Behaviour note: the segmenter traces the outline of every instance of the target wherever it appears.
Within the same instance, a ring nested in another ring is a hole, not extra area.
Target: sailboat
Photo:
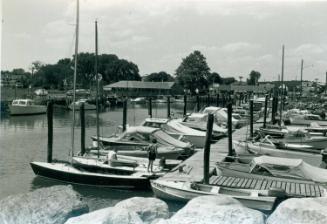
[[[145,169],[143,173],[136,169],[131,170],[126,168],[121,168],[118,172],[115,168],[113,172],[109,172],[108,166],[102,166],[100,170],[98,165],[95,169],[85,169],[85,166],[81,168],[82,161],[77,165],[73,163],[79,159],[74,157],[74,135],[75,113],[75,108],[73,105],[72,126],[72,139],[71,162],[31,162],[30,164],[35,174],[39,176],[53,179],[65,182],[76,184],[91,185],[109,187],[126,188],[145,189],[150,188],[150,179],[157,178],[159,174],[147,173]],[[76,21],[76,29],[75,52],[74,81],[74,85],[73,102],[75,102],[76,98],[75,94],[76,86],[77,64],[78,52],[78,42],[79,20],[79,0],[77,0]],[[97,136],[99,136],[99,129],[97,124]],[[96,24],[96,37],[97,35],[97,22]],[[98,110],[97,113],[97,121],[98,117]],[[97,37],[96,39],[96,46],[97,44]],[[96,74],[98,77],[97,71]],[[98,102],[97,107],[98,109]]]

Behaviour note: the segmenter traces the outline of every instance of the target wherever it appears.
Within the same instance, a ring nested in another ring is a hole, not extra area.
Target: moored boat
[[[105,187],[122,188],[149,189],[150,185],[149,180],[153,178],[157,178],[156,174],[151,174],[141,173],[137,172],[132,174],[118,174],[95,172],[91,172],[80,169],[74,168],[71,164],[67,163],[63,163],[31,162],[30,164],[35,174],[44,177],[61,181],[74,184],[97,186]]]
[[[41,114],[45,114],[47,110],[47,107],[44,105],[39,105],[35,103],[36,102],[30,99],[15,99],[9,107],[10,109],[10,115],[30,115]]]
[[[73,104],[75,104],[74,106],[75,110],[79,110],[81,105],[84,104],[84,110],[96,110],[96,105],[88,103],[87,100],[88,99],[81,99],[77,100],[75,103],[71,103],[69,106],[69,109],[72,110],[73,108]]]
[[[157,197],[168,200],[187,202],[187,201],[199,196],[208,195],[225,195],[234,198],[238,200],[244,205],[250,208],[268,211],[272,210],[276,201],[276,197],[272,196],[269,196],[269,191],[246,189],[228,188],[224,187],[198,183],[168,180],[163,180],[159,179],[157,180],[151,181],[151,186],[154,193]]]

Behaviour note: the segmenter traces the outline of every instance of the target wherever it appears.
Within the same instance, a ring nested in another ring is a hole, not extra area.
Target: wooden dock
[[[202,181],[203,177],[203,160],[204,154],[202,149],[180,164],[179,167],[183,167],[183,170],[177,169],[175,171],[168,173],[160,178],[173,180],[196,181]],[[216,162],[224,160],[228,152],[228,138],[224,138],[213,144],[211,144],[210,155],[210,173],[214,170]],[[239,129],[238,129],[233,132],[233,140],[245,140],[248,135],[250,131],[249,126],[245,126]],[[258,124],[253,127],[258,127],[262,125]]]
[[[261,178],[234,177],[230,176],[211,176],[209,183],[213,185],[217,185],[225,187],[234,188],[254,189],[259,190],[268,190],[274,188],[282,189],[286,192],[288,196],[297,197],[319,197],[324,196],[325,192],[324,188],[319,185],[309,181],[289,180],[284,180],[281,178],[276,178],[270,177],[268,178],[264,176]]]

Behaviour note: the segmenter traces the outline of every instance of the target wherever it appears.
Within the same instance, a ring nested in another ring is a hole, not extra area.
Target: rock
[[[281,223],[286,224],[300,223],[311,224],[309,223],[316,224],[323,224],[327,223],[327,198],[304,198],[300,199],[292,198],[294,199],[289,199],[281,203],[276,209],[270,216],[267,220],[267,224],[277,224]]]
[[[115,205],[115,208],[123,208],[136,212],[139,216],[144,222],[149,223],[158,218],[164,218],[164,219],[169,217],[169,211],[168,206],[166,203],[159,199],[155,198],[133,197],[134,198],[127,199],[120,202]]]
[[[240,224],[264,224],[264,214],[258,211],[245,207],[239,202],[237,200],[230,197],[220,195],[222,196],[203,196],[195,198],[192,200],[184,207],[175,214],[168,222],[174,224],[194,223],[201,224],[211,224],[216,223],[233,224],[237,223]]]
[[[129,211],[126,209],[112,207],[108,207],[103,209],[97,210],[87,214],[82,215],[82,216],[70,218],[65,224],[143,224],[142,220],[140,218],[135,212],[131,211]]]
[[[32,192],[16,195],[6,197],[0,201],[0,223],[12,224],[10,223],[19,224],[27,224],[31,223],[36,224],[63,224],[68,218],[86,213],[90,210],[87,205],[81,201],[79,194],[73,190],[71,186],[54,186],[52,187],[38,189]]]

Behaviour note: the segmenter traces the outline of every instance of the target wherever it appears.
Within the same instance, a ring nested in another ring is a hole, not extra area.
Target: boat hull
[[[271,148],[266,147],[247,142],[233,141],[234,148],[238,156],[242,157],[243,161],[249,162],[253,157],[261,155],[267,155],[275,157],[282,157],[287,158],[302,159],[306,162],[314,166],[320,166],[322,161],[322,156],[321,154],[305,152],[298,151],[294,150],[290,150]]]
[[[132,188],[141,190],[145,190],[150,188],[149,178],[143,177],[132,177],[119,175],[109,174],[96,174],[89,172],[84,172],[77,169],[73,167],[68,164],[49,163],[39,162],[31,162],[30,164],[35,174],[39,176],[70,183],[75,184],[88,185],[105,187],[120,188]]]
[[[214,196],[221,195],[218,193],[206,192],[189,189],[184,189],[177,187],[172,187],[167,185],[159,184],[152,180],[151,185],[152,189],[156,197],[166,200],[185,202],[197,197],[200,196],[210,195]],[[255,209],[266,211],[270,211],[273,209],[276,199],[275,197],[268,197],[262,198],[258,197],[234,196],[229,196],[236,199],[241,202],[244,206]]]
[[[30,115],[45,114],[47,110],[47,107],[42,105],[38,105],[24,106],[15,106],[11,105],[9,106],[10,110],[10,115]]]

